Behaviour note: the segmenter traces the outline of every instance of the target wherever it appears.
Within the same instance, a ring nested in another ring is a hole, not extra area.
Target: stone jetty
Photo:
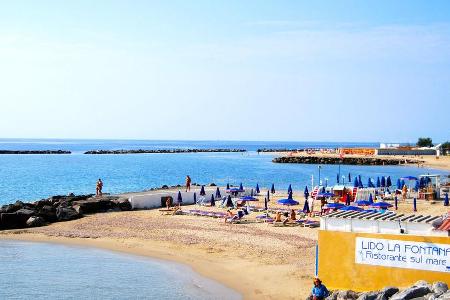
[[[0,154],[71,154],[71,151],[61,150],[0,150]]]
[[[262,149],[257,149],[257,152],[260,153],[269,153],[286,152],[293,152],[304,151],[304,149],[296,149],[278,148],[260,148]]]
[[[377,291],[361,292],[357,292],[350,290],[340,290],[330,291],[330,295],[325,300],[400,300],[407,300],[411,299],[418,300],[431,300],[433,299],[446,300],[450,299],[450,290],[448,290],[448,285],[444,282],[437,281],[431,284],[425,281],[421,280],[406,289],[401,290],[396,287],[386,287]],[[310,295],[306,300],[311,300],[314,298]]]
[[[423,161],[407,159],[384,158],[376,157],[346,157],[342,158],[329,156],[285,156],[281,157],[277,157],[272,160],[274,163],[286,163],[309,164],[334,164],[357,165],[393,165],[412,164],[416,164]]]
[[[246,152],[246,149],[222,149],[217,149],[142,149],[120,150],[93,150],[84,152],[84,154],[148,154],[148,153],[152,154],[156,154],[160,153],[162,154],[169,153],[215,153],[224,152],[222,153],[229,152]]]
[[[77,195],[70,194],[67,196],[53,196],[49,198],[29,203],[25,203],[21,201],[17,201],[13,204],[3,205],[0,209],[0,230],[5,229],[17,229],[21,228],[42,226],[50,223],[70,220],[80,218],[85,214],[89,214],[112,211],[122,211],[131,210],[131,205],[128,199],[121,198],[117,196],[109,196],[95,197],[92,195]]]

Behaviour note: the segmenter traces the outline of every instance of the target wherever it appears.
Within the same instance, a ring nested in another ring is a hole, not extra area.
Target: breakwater
[[[0,154],[71,154],[71,151],[59,150],[0,150]]]
[[[246,149],[226,149],[218,148],[216,149],[147,149],[117,150],[92,150],[84,152],[84,154],[146,154],[150,153],[151,154],[158,153],[162,154],[171,153],[209,153],[242,152],[246,152]]]
[[[390,158],[368,157],[344,157],[344,158],[324,156],[284,156],[282,157],[278,157],[271,160],[275,163],[286,163],[309,164],[334,164],[357,165],[372,165],[376,166],[385,165],[393,165],[416,164],[422,161],[407,159],[394,159]]]

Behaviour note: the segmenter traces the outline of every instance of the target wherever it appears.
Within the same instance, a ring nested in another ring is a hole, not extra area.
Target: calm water
[[[236,184],[243,182],[244,186],[254,187],[258,182],[263,188],[275,183],[277,189],[286,189],[290,183],[294,189],[302,189],[307,185],[311,185],[311,174],[317,183],[318,173],[318,165],[276,164],[271,162],[273,156],[265,154],[258,155],[254,150],[260,148],[338,147],[337,143],[273,143],[251,142],[228,142],[120,141],[75,141],[17,140],[0,140],[0,149],[65,149],[75,151],[72,155],[0,155],[0,204],[8,203],[17,200],[34,200],[57,194],[79,193],[95,193],[95,181],[101,177],[104,182],[104,192],[116,193],[131,191],[139,191],[166,184],[170,185],[183,184],[186,175],[190,174],[194,182],[205,184],[212,182],[222,185],[227,183]],[[94,149],[181,148],[244,148],[250,151],[246,153],[205,153],[163,154],[110,155],[82,155],[82,151]],[[427,173],[447,174],[446,172],[412,167],[341,166],[341,175],[361,175],[365,184],[369,177],[374,178],[381,175],[390,175],[395,183],[397,177],[409,175],[415,176]],[[328,179],[330,184],[335,184],[339,166],[323,165],[321,171],[321,180]],[[376,144],[343,144],[347,146],[376,146]]]
[[[32,243],[0,240],[0,259],[2,267],[0,269],[0,299],[242,299],[238,293],[220,284],[196,274],[189,267],[169,262],[129,255],[115,253],[103,250],[41,243]]]

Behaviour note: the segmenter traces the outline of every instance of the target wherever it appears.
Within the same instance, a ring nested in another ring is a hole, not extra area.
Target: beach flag
[[[398,198],[396,195],[394,198],[395,210],[398,210]]]
[[[217,198],[221,198],[221,194],[219,188],[220,187],[217,187],[215,197]]]
[[[215,201],[213,193],[211,196],[211,202],[210,202],[212,207],[215,206]]]
[[[413,203],[413,208],[414,212],[417,212],[417,201],[415,197],[414,196]]]
[[[306,213],[310,213],[310,207],[309,209],[308,199],[305,199],[305,203],[303,208],[303,212]]]
[[[274,194],[275,193],[275,189],[274,184],[272,184],[271,189],[271,193]]]
[[[256,194],[259,194],[260,192],[259,184],[257,182],[256,189]]]
[[[449,206],[449,197],[447,192],[445,195],[444,202],[444,206]]]

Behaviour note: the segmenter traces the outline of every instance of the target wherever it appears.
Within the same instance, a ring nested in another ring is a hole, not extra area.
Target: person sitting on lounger
[[[234,220],[238,219],[238,216],[234,214],[231,210],[227,210],[227,213],[224,219],[224,222],[227,223],[227,221],[231,223]]]
[[[290,220],[289,214],[288,212],[284,212],[283,215],[284,216],[283,225],[286,225]]]
[[[277,211],[274,219],[274,223],[278,222],[282,222],[281,217],[282,217],[282,213],[279,211]]]
[[[296,221],[296,214],[294,209],[291,209],[290,216],[290,220],[292,221]]]

